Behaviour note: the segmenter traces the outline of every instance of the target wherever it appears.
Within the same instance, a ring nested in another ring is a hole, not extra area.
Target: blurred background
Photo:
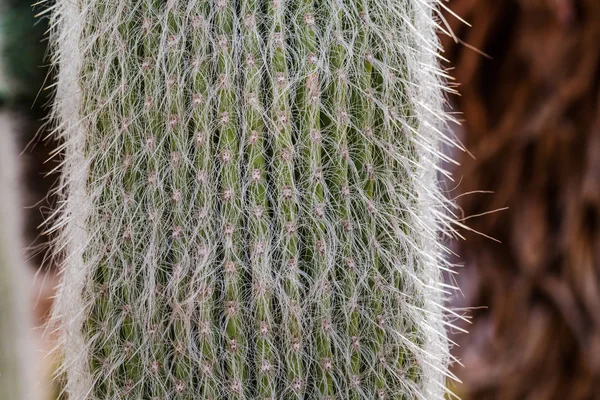
[[[449,0],[444,15],[455,36],[439,33],[446,50],[444,66],[455,80],[448,82],[461,93],[449,98],[449,109],[463,123],[452,128],[469,151],[453,154],[460,165],[453,170],[454,182],[444,182],[449,197],[457,200],[462,222],[471,228],[460,233],[467,239],[448,244],[456,251],[457,281],[461,289],[452,299],[451,306],[468,317],[471,323],[460,325],[471,333],[449,332],[456,345],[453,350],[464,366],[453,365],[453,371],[463,383],[449,382],[449,387],[464,400],[509,400],[600,399],[600,0]],[[47,318],[57,271],[51,260],[45,259],[47,240],[40,225],[53,203],[49,190],[56,177],[47,175],[57,164],[47,159],[57,144],[47,139],[43,124],[51,94],[52,74],[45,66],[47,17],[33,17],[43,9],[31,6],[30,0],[0,0],[0,117],[13,119],[20,148],[24,199],[26,252],[33,281],[31,297],[40,333]],[[46,354],[52,347],[52,335],[40,340],[38,355],[44,389],[52,400],[55,390],[49,382],[56,360]],[[469,22],[470,27],[456,18],[454,14]]]
[[[47,116],[51,90],[44,89],[53,83],[46,57],[48,44],[46,32],[49,26],[48,17],[37,14],[53,4],[54,0],[49,1],[43,6],[33,6],[33,0],[0,0],[0,127],[11,130],[0,134],[14,136],[20,155],[19,175],[24,225],[22,231],[24,249],[31,280],[30,302],[35,324],[36,365],[32,367],[39,378],[39,392],[46,395],[40,399],[56,400],[58,391],[51,378],[58,362],[51,354],[53,344],[51,333],[44,334],[44,323],[48,318],[52,300],[53,290],[56,284],[57,268],[47,259],[48,237],[42,234],[44,217],[49,213],[52,203],[50,191],[57,176],[47,176],[52,168],[56,167],[56,162],[51,160],[50,154],[58,143],[46,139],[47,132],[42,128]]]
[[[458,133],[469,152],[456,155],[461,165],[455,172],[456,186],[449,196],[456,197],[469,227],[501,242],[496,242],[472,232],[464,232],[466,240],[455,244],[461,265],[458,281],[464,295],[455,298],[456,307],[479,307],[470,312],[472,322],[469,335],[455,335],[454,339],[461,345],[454,350],[465,366],[454,368],[464,384],[455,389],[465,399],[568,399],[600,399],[600,10],[600,0],[451,0],[448,6],[473,26],[469,27],[446,15],[459,41],[443,36],[448,63],[461,95],[449,99],[463,122]],[[505,207],[509,209],[478,216]]]

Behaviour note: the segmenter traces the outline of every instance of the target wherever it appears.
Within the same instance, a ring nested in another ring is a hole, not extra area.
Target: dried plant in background
[[[444,134],[443,87],[436,58],[440,48],[435,35],[436,0],[370,1],[134,0],[58,0],[54,15],[57,66],[56,135],[64,141],[60,207],[52,229],[60,232],[55,248],[65,259],[56,310],[65,358],[66,390],[70,399],[251,399],[382,399],[387,398],[442,399],[448,362],[441,272],[448,267],[438,235],[449,229],[448,206],[436,185],[436,173],[443,168],[440,144],[453,144]]]
[[[463,46],[447,44],[447,57],[451,60],[462,96],[454,99],[464,115],[464,143],[474,156],[463,155],[457,177],[463,177],[457,193],[490,190],[493,194],[476,193],[462,196],[459,203],[467,217],[505,207],[509,210],[467,220],[469,227],[503,242],[498,243],[468,232],[459,252],[467,266],[461,274],[469,306],[489,306],[475,311],[470,335],[462,338],[460,355],[467,367],[459,374],[464,381],[465,399],[596,399],[600,390],[600,199],[600,3],[596,0],[453,0],[449,5],[455,12],[474,24],[472,28],[455,25],[455,32],[460,39],[491,56],[490,60]]]

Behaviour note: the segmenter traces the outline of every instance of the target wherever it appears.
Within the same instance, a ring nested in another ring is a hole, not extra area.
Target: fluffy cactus
[[[11,120],[5,111],[0,116],[0,277],[0,399],[28,400],[37,398],[34,389],[37,383],[32,372],[35,368],[33,353],[32,321],[27,287],[28,287],[25,264],[21,256],[22,248],[20,241],[19,223],[17,201],[18,193],[16,174],[17,165],[16,150],[11,136],[14,131]]]
[[[69,399],[443,399],[449,359],[444,329],[443,247],[437,236],[450,225],[435,179],[443,158],[439,145],[452,142],[443,135],[442,86],[437,61],[436,0],[142,0],[58,0],[54,12],[54,62],[59,68],[55,108],[56,134],[64,142],[60,208],[52,222],[59,233],[55,247],[65,260],[55,315],[61,329]]]

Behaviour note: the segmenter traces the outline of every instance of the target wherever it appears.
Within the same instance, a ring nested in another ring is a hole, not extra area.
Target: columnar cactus
[[[64,255],[63,278],[54,315],[61,329],[69,399],[443,399],[449,358],[444,330],[444,287],[440,273],[447,268],[438,234],[450,226],[444,200],[436,185],[436,173],[442,170],[440,144],[452,142],[443,134],[442,86],[437,61],[435,0],[112,0],[58,0],[54,15],[54,63],[60,68],[54,109],[57,135],[64,143],[60,192],[64,197],[55,219],[57,251]]]
[[[20,241],[19,215],[17,203],[18,195],[17,178],[16,174],[17,166],[16,154],[12,136],[14,129],[7,113],[0,114],[0,304],[0,398],[4,399],[25,400],[36,399],[35,387],[37,383],[32,372],[35,368],[33,353],[32,321],[27,287],[28,283],[26,267],[21,255],[22,249]]]

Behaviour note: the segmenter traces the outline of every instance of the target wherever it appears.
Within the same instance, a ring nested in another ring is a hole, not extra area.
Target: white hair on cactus
[[[85,188],[88,163],[84,155],[84,148],[86,135],[84,121],[81,114],[82,102],[82,95],[78,80],[82,64],[82,44],[79,39],[83,29],[84,13],[76,2],[67,1],[59,2],[54,5],[52,26],[54,30],[52,60],[54,66],[59,66],[56,92],[52,114],[53,121],[60,121],[56,130],[57,136],[56,140],[62,143],[57,151],[68,155],[62,162],[60,183],[55,189],[59,206],[49,219],[53,224],[46,233],[57,231],[61,233],[55,236],[54,247],[57,258],[63,260],[60,275],[60,284],[53,307],[53,314],[49,329],[58,329],[59,334],[57,344],[61,350],[64,361],[61,367],[66,370],[65,391],[75,399],[84,399],[88,397],[92,387],[87,355],[89,350],[81,334],[86,305],[82,297],[84,284],[89,270],[82,253],[90,235],[85,223],[91,205]]]

